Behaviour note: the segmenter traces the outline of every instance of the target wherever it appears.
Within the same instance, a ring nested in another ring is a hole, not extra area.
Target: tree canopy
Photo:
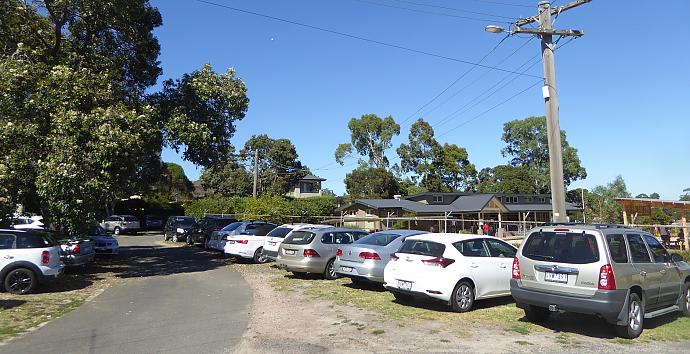
[[[307,174],[298,158],[296,148],[290,140],[286,139],[273,139],[264,134],[252,136],[245,144],[240,155],[250,168],[254,165],[255,159],[254,151],[258,151],[258,179],[257,190],[259,195],[267,194],[272,195],[282,195],[288,192],[296,183],[301,178]]]
[[[365,163],[376,168],[385,168],[389,166],[389,161],[385,153],[391,146],[391,141],[393,137],[400,134],[400,127],[391,116],[382,119],[374,114],[364,114],[359,119],[353,118],[349,121],[348,126],[351,133],[351,142],[347,144],[340,144],[335,151],[335,158],[338,163],[344,164],[344,159],[352,154],[353,150],[367,160],[360,160],[360,164]]]
[[[346,191],[349,196],[356,198],[391,198],[399,192],[398,182],[395,176],[390,172],[383,168],[377,168],[364,166],[360,166],[346,175],[345,179]]]

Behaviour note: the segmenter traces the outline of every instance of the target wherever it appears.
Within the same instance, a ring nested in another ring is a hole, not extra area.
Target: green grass
[[[526,335],[530,333],[530,329],[528,327],[521,324],[519,325],[515,325],[509,328],[510,331],[524,335]]]
[[[376,329],[371,332],[371,333],[375,335],[380,335],[385,333],[385,330],[381,329]]]

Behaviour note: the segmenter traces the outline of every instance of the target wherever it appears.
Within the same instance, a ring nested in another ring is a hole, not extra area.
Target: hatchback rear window
[[[30,235],[17,235],[16,242],[16,249],[38,248],[42,248],[51,247],[57,245],[57,243],[52,237],[45,235]]]
[[[292,228],[282,227],[272,229],[266,236],[270,237],[283,238],[291,231],[293,230]]]
[[[139,221],[136,217],[132,216],[125,216],[124,219],[124,221],[132,222],[136,221],[137,222]]]
[[[442,257],[445,250],[445,245],[439,243],[423,240],[413,240],[407,239],[403,244],[399,250],[398,253],[415,254],[428,256],[435,257]]]
[[[523,256],[533,260],[562,263],[579,264],[587,264],[599,261],[598,245],[594,235],[582,233],[561,232],[535,232],[528,238],[522,251]]]
[[[380,246],[386,246],[401,236],[397,234],[383,233],[374,233],[366,236],[356,241],[355,244],[373,245]]]
[[[305,231],[296,231],[289,235],[291,236],[286,237],[283,243],[286,244],[305,245],[311,243],[315,236],[315,234],[311,232]]]

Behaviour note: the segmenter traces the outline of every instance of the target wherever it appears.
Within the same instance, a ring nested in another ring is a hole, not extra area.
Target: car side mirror
[[[672,255],[671,253],[671,258],[672,262],[676,263],[684,261],[684,259],[682,255],[677,253],[673,253]]]

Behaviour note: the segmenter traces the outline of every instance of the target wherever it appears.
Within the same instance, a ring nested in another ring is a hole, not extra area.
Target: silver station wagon
[[[644,320],[680,310],[686,316],[690,316],[690,267],[679,254],[670,255],[655,237],[644,231],[617,225],[556,224],[537,228],[530,231],[518,251],[512,267],[511,292],[518,306],[523,309],[528,320],[535,321],[547,320],[551,312],[566,311],[599,316],[615,326],[619,336],[626,338],[636,338],[642,333]]]
[[[276,263],[277,267],[296,273],[313,273],[322,274],[328,279],[333,279],[337,278],[334,266],[334,262],[336,257],[336,253],[340,246],[352,243],[368,234],[366,231],[344,228],[306,228],[294,231],[286,237],[279,248]]]

